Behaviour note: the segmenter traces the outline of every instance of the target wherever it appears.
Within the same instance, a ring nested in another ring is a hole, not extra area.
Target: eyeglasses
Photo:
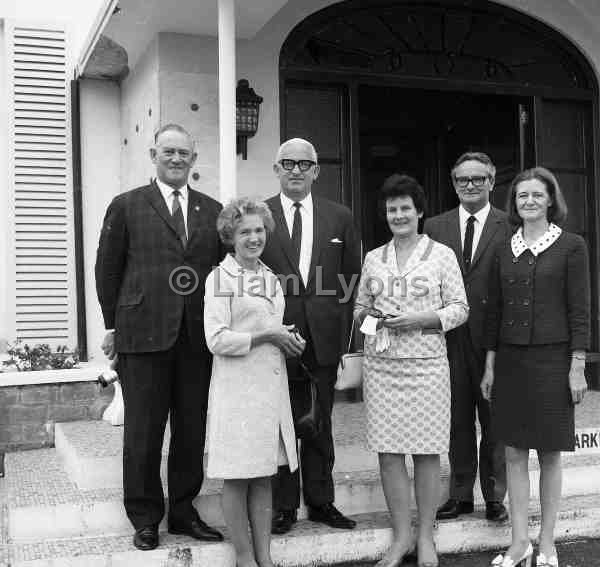
[[[278,162],[285,171],[292,171],[297,165],[300,172],[305,172],[317,164],[314,161],[308,160],[298,160],[298,161],[290,159],[283,159]]]
[[[462,176],[460,177],[455,177],[454,179],[455,183],[458,187],[463,189],[468,187],[469,183],[472,183],[473,186],[477,188],[483,187],[487,181],[488,177],[484,176],[478,176],[468,177]]]

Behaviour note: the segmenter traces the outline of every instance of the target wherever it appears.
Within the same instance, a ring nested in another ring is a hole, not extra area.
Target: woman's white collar
[[[525,250],[529,249],[533,255],[537,257],[541,253],[547,249],[558,239],[562,232],[561,228],[551,222],[547,231],[535,242],[530,247],[526,244],[523,238],[523,230],[521,226],[511,238],[511,247],[514,257],[519,257]]]

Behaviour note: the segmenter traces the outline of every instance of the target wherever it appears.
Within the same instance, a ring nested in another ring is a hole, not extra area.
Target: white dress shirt
[[[173,214],[174,194],[173,196],[174,189],[170,186],[162,182],[160,179],[156,178],[157,185],[160,190],[169,211]],[[180,193],[179,200],[182,210],[185,228],[187,237],[189,235],[187,224],[188,222],[187,218],[188,204],[188,188],[187,184],[178,189]]]
[[[459,207],[459,217],[461,237],[461,248],[464,249],[464,245],[467,222],[470,216],[474,216],[475,218],[471,260],[475,255],[485,222],[491,209],[489,201],[483,208],[473,215],[469,212],[461,205]]]
[[[301,205],[299,209],[302,221],[302,233],[299,266],[299,270],[305,286],[308,280],[312,253],[313,239],[313,204],[312,195],[309,193],[303,200],[298,201]],[[288,228],[291,239],[293,226],[293,219],[295,210],[294,205],[295,201],[280,192],[280,197],[283,211]]]

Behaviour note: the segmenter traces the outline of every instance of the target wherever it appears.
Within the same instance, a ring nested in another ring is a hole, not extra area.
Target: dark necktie
[[[172,215],[177,233],[185,249],[187,242],[187,238],[183,213],[179,197],[181,194],[179,190],[173,190],[173,202]]]
[[[472,214],[467,220],[464,242],[463,251],[463,259],[465,267],[468,271],[471,263],[473,242],[474,232],[474,223],[476,219]]]
[[[292,235],[291,239],[295,255],[295,260],[299,268],[302,234],[302,219],[300,211],[301,204],[299,202],[295,202],[293,205],[295,209],[293,218]]]

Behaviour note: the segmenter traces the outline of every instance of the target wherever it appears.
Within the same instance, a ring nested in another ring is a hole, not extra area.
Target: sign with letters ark
[[[575,447],[576,453],[584,453],[589,454],[596,453],[600,453],[600,427],[594,428],[578,428],[575,432]]]

